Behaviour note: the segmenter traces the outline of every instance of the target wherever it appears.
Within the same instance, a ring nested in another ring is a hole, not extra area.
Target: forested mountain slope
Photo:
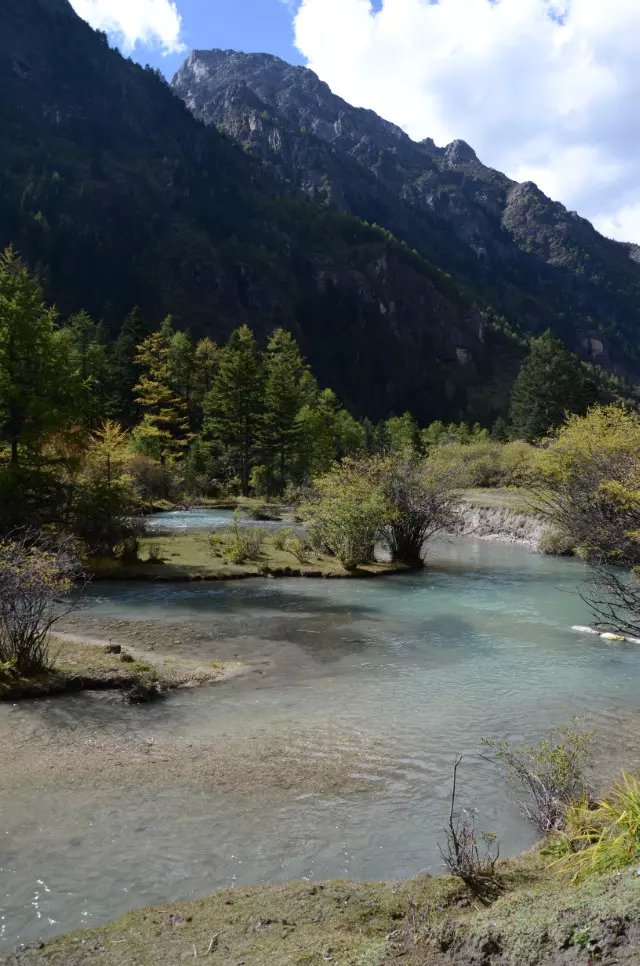
[[[42,278],[46,294],[64,314],[83,307],[116,331],[128,309],[137,304],[153,325],[171,311],[179,324],[222,340],[241,321],[248,321],[259,335],[281,324],[294,331],[322,383],[332,385],[354,412],[375,418],[411,408],[419,419],[459,418],[469,411],[491,418],[507,392],[519,354],[513,346],[492,345],[496,337],[487,332],[476,309],[458,287],[390,237],[353,219],[308,203],[218,131],[197,121],[159,75],[124,59],[74,13],[67,0],[4,0],[0,53],[0,244],[14,243]]]
[[[192,52],[172,83],[197,118],[223,129],[276,173],[316,201],[383,225],[419,249],[431,262],[452,273],[481,304],[490,306],[526,331],[541,331],[551,325],[570,347],[593,360],[640,376],[640,266],[636,247],[603,238],[589,222],[549,199],[532,183],[519,184],[481,163],[470,146],[458,140],[441,149],[430,138],[417,144],[400,129],[370,111],[353,107],[337,96],[309,69],[292,66],[271,55],[215,50]]]

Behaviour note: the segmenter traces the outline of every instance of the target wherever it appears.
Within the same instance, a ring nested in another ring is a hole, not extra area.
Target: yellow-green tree
[[[314,481],[317,492],[317,499],[303,506],[303,512],[310,521],[310,536],[317,548],[338,558],[346,570],[353,570],[374,560],[376,540],[384,525],[390,522],[393,516],[393,509],[386,498],[375,473],[376,461],[345,459]]]
[[[112,556],[116,547],[123,542],[132,531],[131,519],[137,508],[138,500],[129,471],[129,464],[132,456],[129,435],[118,422],[107,419],[89,437],[81,472],[75,483],[74,492],[72,524],[73,530],[86,544],[90,552]]]
[[[136,440],[143,450],[163,463],[173,461],[181,458],[192,437],[190,429],[187,400],[174,389],[172,365],[172,348],[174,333],[172,322],[169,316],[157,331],[150,334],[138,347],[135,360],[142,373],[134,389],[136,402],[140,407],[144,417],[134,432]]]
[[[636,563],[640,558],[640,416],[619,403],[605,406],[593,406],[584,416],[570,415],[539,457],[539,480],[536,487],[539,507],[557,529],[569,537],[582,555],[595,562]]]

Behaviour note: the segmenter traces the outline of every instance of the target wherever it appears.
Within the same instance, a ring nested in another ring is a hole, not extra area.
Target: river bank
[[[576,886],[552,874],[543,855],[537,850],[499,866],[503,895],[487,907],[476,901],[458,879],[425,877],[394,883],[342,881],[296,883],[277,887],[252,887],[219,892],[209,898],[132,912],[111,924],[70,934],[30,948],[26,947],[0,960],[6,966],[132,966],[169,966],[199,958],[213,965],[272,966],[323,966],[326,962],[349,966],[379,966],[395,962],[419,966],[555,966],[606,964],[637,964],[640,958],[640,892],[635,867]]]
[[[518,545],[534,552],[539,552],[543,538],[548,530],[548,523],[532,509],[528,502],[526,491],[495,489],[493,490],[466,490],[461,493],[457,511],[459,518],[459,525],[455,531],[458,535],[469,536],[485,541]]]

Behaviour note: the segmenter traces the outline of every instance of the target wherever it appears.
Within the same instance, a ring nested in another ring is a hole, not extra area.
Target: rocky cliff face
[[[461,140],[439,148],[431,139],[415,143],[401,129],[366,110],[353,107],[337,96],[309,69],[291,66],[274,56],[215,50],[192,52],[173,80],[173,87],[196,117],[225,131],[285,183],[316,202],[378,223],[398,234],[441,268],[456,275],[473,296],[523,329],[539,331],[551,326],[570,346],[588,358],[639,375],[640,270],[634,248],[604,238],[584,219],[549,199],[532,183],[519,184],[482,164],[471,147]]]

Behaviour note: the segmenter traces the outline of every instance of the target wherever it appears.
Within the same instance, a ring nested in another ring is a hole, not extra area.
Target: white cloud
[[[95,28],[103,30],[114,36],[117,42],[126,53],[130,53],[137,44],[150,45],[160,45],[164,54],[176,53],[184,49],[181,39],[181,18],[175,2],[171,0],[71,0],[72,5],[78,14]]]
[[[640,35],[640,3],[636,0],[398,0],[378,0],[375,6],[368,0],[301,0],[294,22],[297,46],[315,71],[349,102],[368,107],[405,128],[417,140],[431,135],[439,145],[459,137],[471,143],[483,161],[519,180],[534,180],[548,194],[594,221],[601,230],[612,236],[640,242],[640,184],[637,177],[637,158],[640,153],[640,127],[637,123],[637,106],[640,101],[640,72],[637,67],[637,39]]]

